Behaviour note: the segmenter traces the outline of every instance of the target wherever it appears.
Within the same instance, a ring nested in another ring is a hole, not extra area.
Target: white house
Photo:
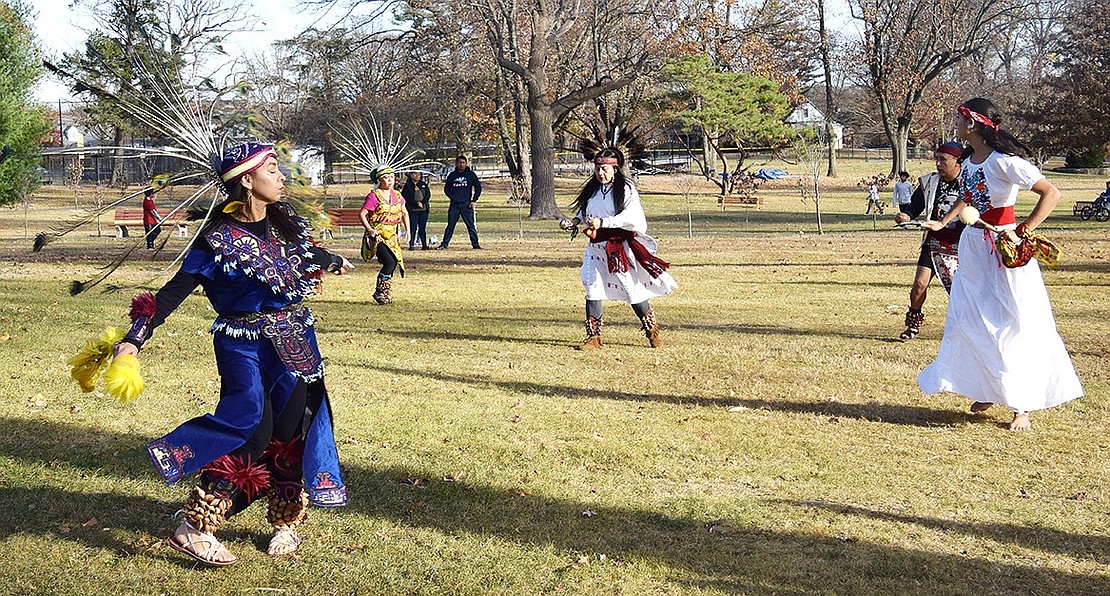
[[[799,128],[810,126],[816,129],[820,132],[823,131],[826,121],[825,115],[814,105],[807,101],[796,107],[790,115],[786,118],[785,122]],[[834,121],[832,123],[832,129],[835,139],[833,143],[833,149],[839,149],[843,148],[844,126]]]

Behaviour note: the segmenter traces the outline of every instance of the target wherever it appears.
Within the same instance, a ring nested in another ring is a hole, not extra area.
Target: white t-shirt
[[[993,152],[982,163],[976,164],[969,158],[963,163],[960,176],[962,200],[976,207],[981,212],[995,208],[1015,205],[1019,189],[1029,189],[1045,177],[1036,166],[1020,157]]]

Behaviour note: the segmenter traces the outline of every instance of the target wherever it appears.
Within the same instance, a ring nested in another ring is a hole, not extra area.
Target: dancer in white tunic
[[[585,252],[580,272],[586,295],[586,339],[578,349],[587,350],[601,348],[602,300],[620,300],[630,303],[639,320],[652,348],[661,347],[663,342],[649,299],[665,295],[677,288],[677,283],[666,270],[670,265],[655,256],[658,244],[647,232],[646,219],[636,187],[621,172],[626,160],[621,150],[609,147],[594,155],[594,175],[585,185],[574,203],[576,217],[561,221],[563,229],[575,229],[583,223],[590,240]]]
[[[959,241],[959,267],[953,279],[944,334],[937,359],[918,375],[919,386],[927,393],[950,392],[962,394],[974,400],[970,410],[981,413],[994,404],[1003,404],[1015,412],[1010,430],[1028,430],[1030,411],[1045,409],[1082,396],[1082,388],[1056,326],[1037,260],[1015,268],[1004,267],[996,248],[996,234],[978,225],[966,227]],[[1016,155],[1028,149],[1007,132],[998,129],[1003,118],[989,101],[978,97],[960,106],[958,132],[973,148],[960,173],[962,199],[940,222],[926,221],[922,227],[935,231],[944,227],[964,209],[978,209],[982,221],[994,226],[1016,243],[1043,222],[1061,197],[1058,189],[1043,177],[1038,168]],[[1040,197],[1032,212],[1022,223],[1015,226],[1014,208],[1019,188],[1030,189]]]

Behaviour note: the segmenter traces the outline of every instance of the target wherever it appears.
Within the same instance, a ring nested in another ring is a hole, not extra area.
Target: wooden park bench
[[[362,224],[359,215],[361,208],[333,208],[325,210],[331,221],[332,225],[340,229],[345,226],[356,226],[361,228]],[[332,236],[331,231],[323,228],[320,232],[321,238]]]
[[[764,197],[758,197],[729,195],[719,196],[717,201],[724,211],[729,206],[761,208],[764,203]]]
[[[143,227],[143,208],[119,208],[114,211],[113,223],[117,229],[117,238],[129,238],[129,226]],[[177,237],[181,238],[188,235],[188,227],[187,214],[183,211],[177,211],[166,217],[161,221],[163,226],[176,225]]]

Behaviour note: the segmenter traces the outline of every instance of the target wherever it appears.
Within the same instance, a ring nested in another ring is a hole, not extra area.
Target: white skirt
[[[587,245],[580,272],[586,295],[586,300],[621,300],[632,304],[636,304],[665,295],[677,289],[678,284],[669,273],[663,271],[658,278],[652,278],[650,274],[640,266],[626,242],[624,248],[631,263],[628,271],[621,273],[611,273],[608,269],[605,242],[594,243],[590,241]],[[637,238],[652,254],[656,253],[657,244],[650,236],[637,234]]]
[[[959,266],[953,280],[943,338],[936,360],[918,375],[918,383],[925,393],[951,392],[964,395],[975,401],[1002,404],[1013,410],[1026,412],[1048,408],[1081,397],[1083,391],[1069,355],[1058,332],[1038,262],[1034,260],[1025,266],[1013,269],[1003,267],[994,247],[994,235],[977,227],[966,227],[959,242]]]

